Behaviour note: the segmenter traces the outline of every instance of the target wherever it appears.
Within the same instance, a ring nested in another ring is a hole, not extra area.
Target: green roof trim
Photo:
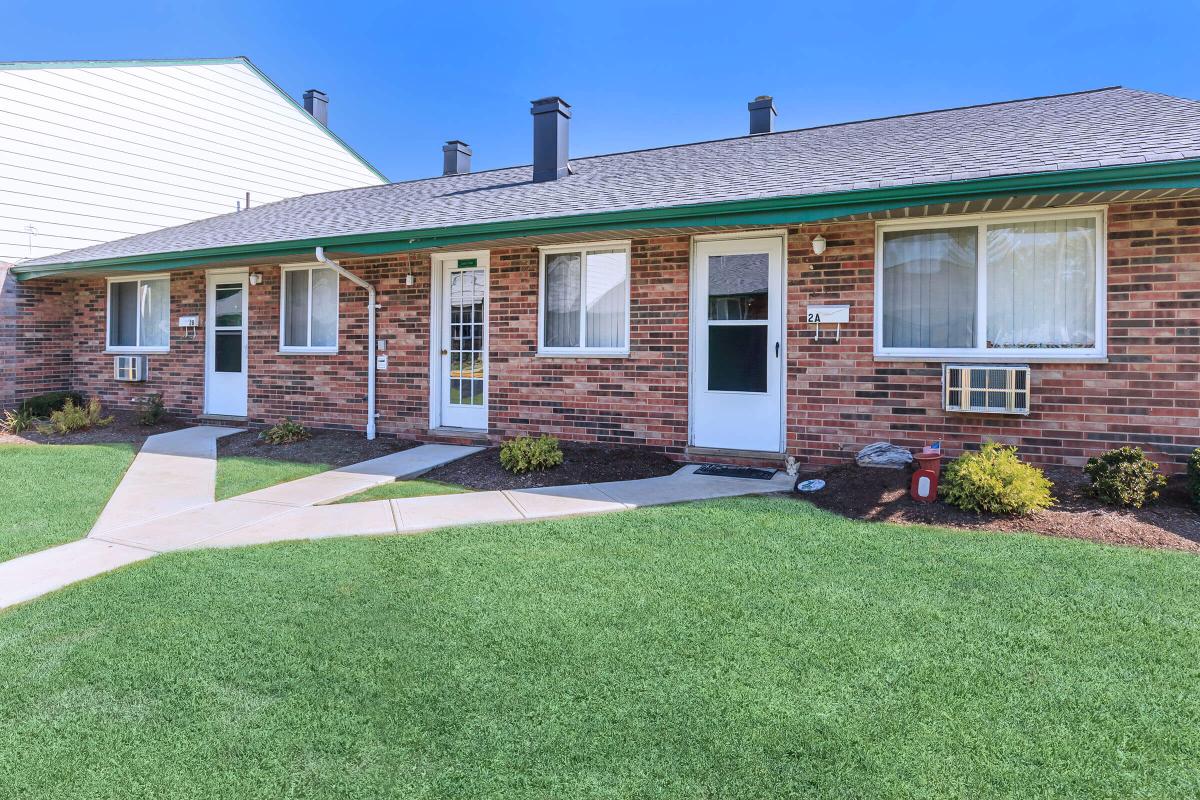
[[[18,264],[9,270],[20,280],[86,271],[159,271],[258,259],[264,260],[308,255],[316,245],[338,254],[365,255],[449,246],[489,240],[566,233],[641,228],[795,224],[917,205],[948,203],[1002,196],[1177,188],[1200,188],[1200,158],[1162,162],[1111,166],[817,194],[696,204],[402,231],[382,232],[230,246],[23,268]]]
[[[307,112],[301,103],[285,91],[246,56],[172,59],[90,60],[0,62],[0,70],[62,69],[116,67],[201,66],[232,64],[243,64],[272,89],[301,112],[306,119],[338,144],[350,155],[384,183],[390,182],[388,178],[338,135]]]

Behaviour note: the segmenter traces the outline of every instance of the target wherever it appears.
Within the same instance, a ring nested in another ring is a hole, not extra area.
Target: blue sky
[[[1200,3],[884,3],[656,2],[529,3],[481,2],[406,3],[102,2],[7,0],[1,60],[19,60],[247,55],[294,97],[314,86],[330,93],[330,125],[394,181],[440,174],[442,141],[458,137],[472,144],[476,170],[530,161],[529,99],[557,93],[574,106],[571,152],[577,156],[741,135],[747,126],[745,103],[758,94],[772,94],[779,110],[777,130],[1119,84],[1200,99]]]

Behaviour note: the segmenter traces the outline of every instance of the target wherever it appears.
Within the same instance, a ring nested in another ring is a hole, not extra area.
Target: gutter
[[[325,257],[323,246],[316,246],[314,255],[316,260],[331,268],[341,276],[367,291],[368,295],[368,381],[367,394],[368,418],[366,428],[366,438],[373,441],[376,437],[376,321],[378,306],[376,300],[376,291],[373,285],[345,269],[338,263]]]
[[[1171,161],[1032,173],[932,183],[871,188],[805,195],[722,201],[675,206],[524,219],[410,230],[325,236],[318,239],[267,242],[29,266],[17,265],[11,270],[18,280],[59,275],[76,271],[114,269],[138,273],[203,266],[248,259],[270,260],[305,255],[316,245],[359,256],[465,244],[493,239],[638,228],[799,224],[914,205],[938,204],[1006,195],[1061,194],[1165,188],[1200,188],[1200,158]]]

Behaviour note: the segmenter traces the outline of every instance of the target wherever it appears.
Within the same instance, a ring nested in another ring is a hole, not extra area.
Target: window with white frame
[[[337,350],[338,335],[339,276],[332,268],[321,266],[283,267],[281,293],[281,350],[299,352],[333,352]]]
[[[1067,359],[1105,356],[1103,212],[1077,211],[1020,215],[999,215],[931,221],[878,224],[875,354],[884,357]]]
[[[598,244],[543,249],[541,253],[539,352],[546,354],[579,355],[623,355],[628,353],[629,303],[629,248],[627,242]]]
[[[169,350],[170,314],[168,276],[150,276],[138,278],[109,278],[107,289],[107,321],[106,344],[108,350],[122,352],[165,352]]]

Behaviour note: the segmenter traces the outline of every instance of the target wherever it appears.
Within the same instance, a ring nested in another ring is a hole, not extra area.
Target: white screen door
[[[783,322],[783,242],[781,238],[702,240],[695,245],[692,321],[694,349],[692,356],[692,443],[697,447],[782,452]]]
[[[207,277],[205,412],[209,414],[241,417],[247,415],[247,304],[248,284],[247,275],[244,271],[237,273],[210,273]]]
[[[485,260],[474,258],[450,258],[443,261],[442,277],[440,371],[441,376],[440,397],[441,426],[485,430],[487,426],[487,314],[488,272]]]

